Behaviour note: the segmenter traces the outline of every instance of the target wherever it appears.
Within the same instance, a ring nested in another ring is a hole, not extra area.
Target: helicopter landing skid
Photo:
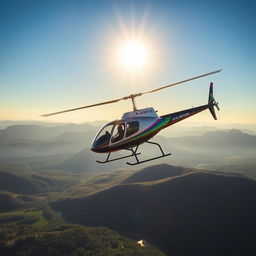
[[[97,160],[96,162],[103,164],[106,163],[122,159],[134,156],[134,154],[132,154],[127,156],[119,157],[120,158],[109,159],[111,152],[109,152],[107,157],[105,161],[101,161]],[[136,153],[136,151],[134,152],[136,157],[138,157],[136,156],[142,154],[140,153]]]
[[[138,148],[138,145],[134,151],[132,148],[124,148],[127,150],[131,151],[133,156],[135,157],[136,161],[135,163],[125,162],[129,165],[134,165],[132,166],[136,165],[150,161],[165,157],[171,155],[171,153],[165,154],[163,151],[162,147],[158,143],[154,142],[146,141],[146,143],[153,144],[158,146],[162,154],[163,155],[161,155],[157,157],[152,158],[141,161],[138,158],[136,152]]]

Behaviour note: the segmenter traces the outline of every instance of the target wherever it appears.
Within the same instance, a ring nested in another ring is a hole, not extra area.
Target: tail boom
[[[174,124],[192,116],[201,112],[209,108],[209,105],[207,104],[205,105],[200,106],[193,108],[192,108],[177,112],[161,116],[161,118],[167,119],[168,117],[169,121],[165,126],[164,127],[164,128]]]
[[[214,108],[215,107],[219,110],[218,104],[215,100],[213,96],[213,83],[211,83],[210,86],[208,102],[208,104],[199,106],[194,108],[192,108],[162,116],[160,117],[167,120],[166,124],[163,128],[167,127],[185,119],[201,112],[207,109],[209,109],[210,112],[215,120],[217,120],[217,117]]]

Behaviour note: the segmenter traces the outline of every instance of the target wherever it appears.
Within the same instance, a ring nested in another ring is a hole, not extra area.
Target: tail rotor
[[[218,111],[220,110],[218,104],[214,98],[213,95],[213,84],[211,81],[210,86],[209,92],[208,105],[209,109],[214,119],[217,120],[217,117],[214,109],[214,105],[218,110]]]

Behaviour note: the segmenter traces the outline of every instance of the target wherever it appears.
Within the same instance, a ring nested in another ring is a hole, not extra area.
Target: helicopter
[[[100,153],[107,153],[106,161],[101,161],[97,160],[98,163],[104,164],[126,158],[134,157],[135,162],[125,162],[129,165],[136,165],[161,158],[171,155],[171,153],[165,154],[160,144],[155,142],[149,141],[152,138],[163,129],[205,110],[209,109],[210,112],[215,120],[217,120],[216,114],[214,108],[215,106],[219,111],[219,107],[213,96],[213,82],[210,83],[209,95],[207,104],[194,107],[177,112],[159,116],[153,107],[141,109],[137,109],[135,101],[135,98],[143,95],[151,93],[193,80],[220,72],[222,69],[170,84],[151,90],[140,93],[133,94],[120,98],[112,100],[76,108],[61,111],[42,115],[44,117],[60,114],[92,107],[115,103],[124,100],[131,99],[133,106],[133,111],[130,111],[123,114],[121,118],[105,124],[99,131],[93,140],[90,148],[93,152]],[[147,143],[158,147],[161,154],[158,156],[141,161],[138,157],[141,153],[138,153],[138,148],[142,143]],[[125,150],[130,152],[130,154],[125,156],[114,158],[110,158],[112,153],[121,150]]]

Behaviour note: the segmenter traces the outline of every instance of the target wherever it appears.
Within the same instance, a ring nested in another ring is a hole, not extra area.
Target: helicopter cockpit
[[[106,146],[110,144],[114,144],[131,136],[136,133],[139,129],[139,122],[137,121],[120,122],[120,120],[119,120],[106,124],[102,129],[101,129],[95,138],[92,144],[92,149],[100,148]]]
[[[113,123],[112,125],[108,124],[107,125],[103,127],[97,135],[92,144],[92,148],[96,148],[108,145],[111,137],[112,127],[113,129]]]

